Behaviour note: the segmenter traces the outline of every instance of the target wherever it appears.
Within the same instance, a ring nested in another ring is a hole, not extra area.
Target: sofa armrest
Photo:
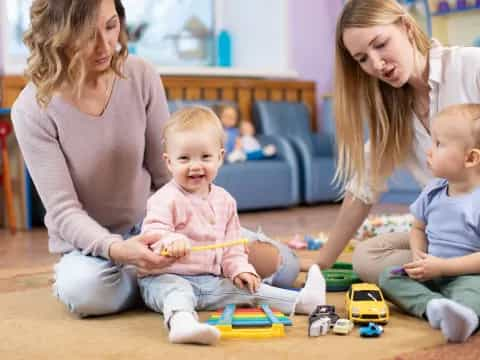
[[[298,153],[300,161],[300,166],[306,168],[310,168],[311,162],[312,164],[313,155],[311,150],[304,138],[297,136],[289,136],[288,139],[293,145],[295,151]]]
[[[334,150],[335,144],[335,140],[333,135],[326,133],[316,133],[312,134],[311,138],[314,150],[316,156],[327,157],[334,157],[335,149]]]
[[[300,185],[299,170],[300,166],[296,156],[295,151],[290,143],[284,137],[277,135],[269,135],[259,134],[257,137],[261,145],[264,146],[270,144],[274,145],[277,149],[277,153],[275,159],[281,160],[286,162],[290,168],[292,179],[292,183],[294,188],[292,189],[293,195],[293,199],[298,200],[300,199]]]

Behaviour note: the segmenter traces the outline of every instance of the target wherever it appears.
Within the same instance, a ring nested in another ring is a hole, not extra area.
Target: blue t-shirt
[[[468,255],[475,252],[480,251],[480,187],[476,188],[472,193],[452,197],[448,195],[448,182],[444,179],[434,179],[422,192],[415,202],[410,206],[410,210],[414,217],[422,221],[426,224],[426,235],[428,243],[428,253],[434,256],[445,258],[458,257]]]

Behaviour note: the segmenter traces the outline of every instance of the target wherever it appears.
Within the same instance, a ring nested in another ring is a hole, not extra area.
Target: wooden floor
[[[48,252],[48,237],[45,229],[37,229],[27,232],[18,232],[15,236],[10,235],[8,231],[1,229],[0,234],[0,292],[6,289],[13,291],[11,283],[7,286],[1,283],[16,276],[31,274],[51,272],[52,266],[58,259],[58,255],[53,255]],[[316,234],[321,231],[328,231],[334,222],[339,205],[321,205],[313,207],[299,207],[290,209],[241,213],[240,220],[243,226],[254,229],[260,225],[265,233],[275,238],[287,238],[296,234]],[[408,210],[406,206],[381,204],[373,207],[373,213],[404,213]]]

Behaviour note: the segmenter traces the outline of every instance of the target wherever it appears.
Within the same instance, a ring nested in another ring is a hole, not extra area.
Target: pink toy
[[[295,249],[304,249],[307,247],[307,243],[301,238],[299,234],[296,234],[293,239],[288,242],[287,244],[290,248]]]

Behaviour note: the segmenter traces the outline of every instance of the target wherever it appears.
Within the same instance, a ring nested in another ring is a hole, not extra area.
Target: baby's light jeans
[[[63,255],[59,262],[54,266],[55,274],[54,293],[68,308],[72,312],[82,317],[110,314],[123,311],[141,303],[141,297],[139,292],[135,270],[134,266],[121,266],[103,258],[84,255],[77,249]],[[242,229],[242,236],[247,238],[271,243],[278,248],[281,258],[281,263],[278,269],[274,274],[263,281],[275,286],[284,287],[291,287],[299,272],[299,263],[294,253],[284,245],[270,239],[261,233]],[[130,231],[122,236],[126,239],[140,233],[141,224],[137,224]]]
[[[195,310],[216,310],[230,304],[253,306],[262,303],[267,304],[287,314],[293,313],[299,292],[295,291],[273,287],[267,284],[261,283],[257,291],[253,294],[246,290],[236,287],[231,280],[216,275],[196,275],[192,276],[169,274],[164,274],[139,278],[140,291],[145,304],[154,311],[164,314],[165,323],[167,326],[171,317],[175,312],[184,311],[195,313]]]

